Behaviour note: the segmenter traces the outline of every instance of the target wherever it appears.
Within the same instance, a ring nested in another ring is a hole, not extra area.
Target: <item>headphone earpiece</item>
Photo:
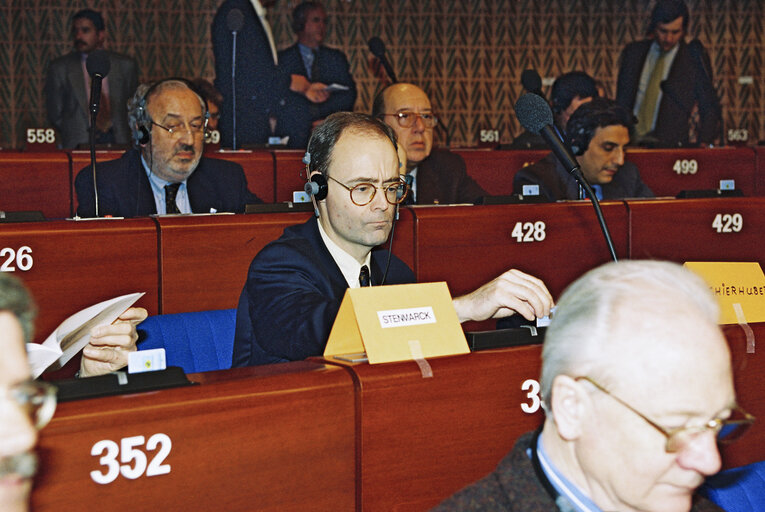
[[[150,142],[151,138],[151,133],[149,129],[145,126],[139,126],[133,132],[133,139],[136,141],[138,145],[145,146]]]
[[[319,201],[326,199],[328,191],[328,183],[325,176],[317,172],[315,172],[309,179],[304,188],[306,193]]]

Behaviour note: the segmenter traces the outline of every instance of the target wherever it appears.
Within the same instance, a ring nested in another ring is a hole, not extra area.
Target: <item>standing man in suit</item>
[[[438,120],[428,96],[421,88],[409,83],[396,83],[385,88],[376,97],[373,103],[372,115],[380,119],[394,130],[399,144],[406,154],[406,171],[411,184],[410,195],[406,203],[433,204],[475,203],[477,199],[488,194],[467,174],[464,159],[446,149],[433,149],[433,130]]]
[[[152,214],[233,212],[243,214],[246,204],[263,202],[248,190],[246,178],[240,164],[202,157],[208,111],[204,101],[184,79],[166,79],[151,85],[141,84],[128,105],[130,123],[136,148],[129,150],[119,159],[99,164],[97,168],[98,214],[125,217],[145,216]],[[88,166],[79,172],[75,181],[78,203],[77,214],[88,218],[96,214],[92,168]]]
[[[652,191],[642,181],[636,165],[625,161],[625,151],[630,139],[630,130],[632,126],[632,115],[611,99],[594,98],[575,109],[566,126],[566,133],[585,179],[591,184],[599,200],[639,197],[653,197]],[[518,171],[513,180],[514,193],[526,195],[540,195],[547,201],[582,199],[577,181],[563,166],[551,152],[543,159]],[[533,194],[528,187],[536,187],[537,194]]]
[[[710,145],[718,135],[722,120],[721,108],[712,79],[710,60],[702,44],[696,39],[687,44],[684,40],[689,20],[689,12],[683,0],[658,0],[651,14],[647,39],[627,44],[621,55],[616,100],[622,105],[637,116],[636,134],[639,142],[647,145],[665,147],[687,146],[689,142],[689,125],[694,107],[698,107],[699,124],[697,128],[697,142]]]
[[[299,93],[288,92],[284,115],[280,118],[278,130],[290,136],[288,147],[305,148],[312,129],[330,114],[339,111],[352,111],[357,95],[355,82],[349,71],[348,60],[343,52],[322,45],[326,34],[327,16],[326,11],[320,2],[306,1],[294,8],[292,15],[292,28],[298,38],[297,43],[279,52],[280,67],[287,73],[304,76],[308,81],[345,86],[346,90],[331,91],[326,101],[319,103],[313,103]]]
[[[317,215],[303,224],[287,227],[279,239],[264,247],[252,261],[238,305],[233,355],[233,367],[298,360],[322,354],[346,290],[360,286],[413,283],[416,277],[405,263],[385,250],[373,250],[388,241],[398,206],[405,196],[406,187],[401,179],[395,137],[392,130],[376,118],[361,113],[339,112],[329,116],[314,132],[308,146],[305,159],[313,197],[317,205]],[[517,270],[509,270],[472,293],[452,299],[459,321],[498,318],[518,313],[529,319],[547,315],[552,305],[552,299],[545,285],[538,279]]]
[[[89,109],[90,87],[90,78],[85,65],[89,52],[102,48],[106,37],[104,20],[101,13],[88,9],[76,12],[72,19],[73,51],[52,61],[47,72],[45,88],[47,116],[50,123],[58,132],[61,148],[72,149],[89,142],[90,113]],[[127,118],[126,103],[138,84],[138,66],[133,58],[107,50],[110,62],[110,69],[102,84],[100,108],[96,123],[96,143],[128,144],[130,139]]]
[[[233,37],[229,24],[235,16],[230,13],[239,10],[243,23],[237,33],[236,46],[236,100],[237,116],[236,120],[237,144],[266,144],[272,135],[281,135],[277,130],[288,92],[292,91],[305,97],[309,102],[320,103],[330,97],[323,83],[310,83],[304,75],[291,74],[280,68],[276,49],[270,25],[266,17],[266,8],[275,4],[275,0],[225,0],[217,11],[212,24],[212,40],[216,74],[215,86],[224,96],[219,129],[221,133],[221,144],[228,147],[232,145],[234,136],[233,121],[232,70],[232,57]]]

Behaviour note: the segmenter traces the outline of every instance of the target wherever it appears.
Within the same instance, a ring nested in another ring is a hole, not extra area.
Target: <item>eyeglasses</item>
[[[377,189],[383,190],[386,199],[389,204],[395,205],[401,203],[405,199],[408,188],[404,181],[400,181],[386,185],[382,187],[378,187],[371,183],[360,183],[352,187],[346,185],[330,176],[327,177],[340,185],[350,192],[351,201],[358,206],[364,206],[372,202],[375,196]]]
[[[582,376],[574,378],[576,381],[585,380],[604,393],[637,415],[661,433],[666,439],[665,450],[669,453],[674,453],[681,450],[700,435],[711,430],[716,436],[719,444],[728,444],[739,438],[755,421],[755,417],[746,412],[736,405],[731,409],[731,414],[727,419],[715,418],[701,425],[668,429],[661,426],[613,394],[589,377]]]
[[[191,133],[193,137],[203,134],[205,130],[205,123],[202,121],[193,121],[190,123],[176,123],[168,126],[164,126],[152,121],[152,125],[153,125],[166,130],[171,138],[176,139],[180,138],[185,133]]]
[[[431,128],[435,127],[438,121],[438,117],[432,113],[423,113],[421,114],[410,111],[404,111],[391,114],[383,114],[383,116],[392,116],[397,118],[397,121],[400,127],[407,128],[413,126],[418,118],[421,119],[426,128]]]
[[[15,403],[19,407],[27,414],[34,425],[39,430],[49,423],[56,409],[56,387],[46,382],[29,379],[16,384],[9,387],[0,389],[0,398],[4,398]]]

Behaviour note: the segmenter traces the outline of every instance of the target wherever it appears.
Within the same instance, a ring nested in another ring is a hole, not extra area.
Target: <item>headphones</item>
[[[584,154],[589,144],[587,129],[582,126],[574,128],[573,133],[568,133],[572,151],[576,157]]]
[[[306,170],[307,182],[304,187],[305,193],[309,195],[313,201],[320,201],[326,199],[328,192],[328,183],[326,177],[318,171],[311,168],[311,154],[307,149],[301,161],[306,165]]]
[[[154,82],[136,101],[136,103],[133,107],[134,125],[132,132],[132,137],[136,145],[144,146],[150,143],[151,137],[152,120],[147,109],[147,102],[149,97],[163,84],[167,82],[179,82],[185,84],[200,100],[204,108],[204,126],[206,131],[210,115],[208,108],[207,101],[187,79],[176,77],[171,77]]]

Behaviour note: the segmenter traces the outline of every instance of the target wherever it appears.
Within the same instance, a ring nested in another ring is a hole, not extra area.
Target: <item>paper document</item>
[[[324,90],[328,92],[345,91],[349,90],[349,87],[341,84],[335,83],[329,84],[331,85],[326,86]]]
[[[26,345],[29,362],[33,378],[37,378],[46,370],[56,370],[62,367],[88,344],[92,328],[113,323],[123,312],[134,304],[145,293],[141,292],[121,296],[96,304],[78,312],[68,318],[58,326],[42,344],[30,343]]]

